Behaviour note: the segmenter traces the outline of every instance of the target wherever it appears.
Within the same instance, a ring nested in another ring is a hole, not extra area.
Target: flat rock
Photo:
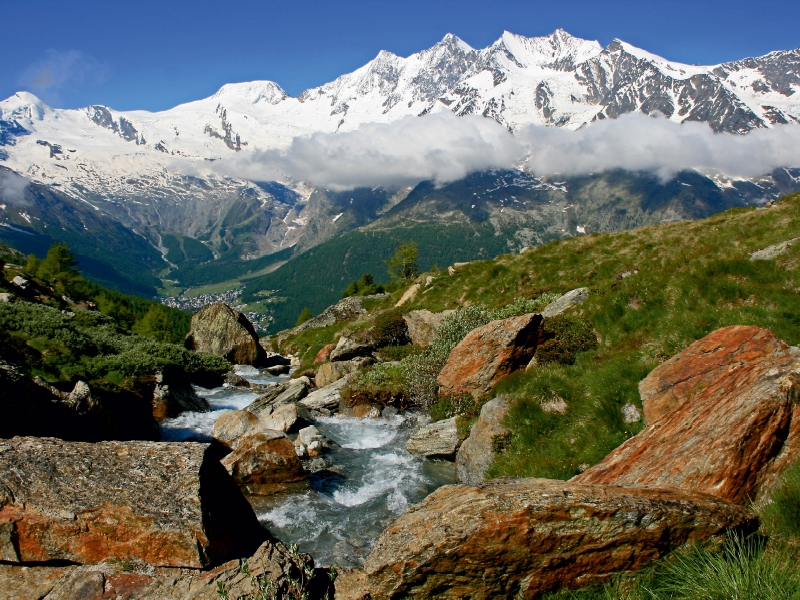
[[[333,383],[309,393],[306,397],[298,402],[310,410],[319,410],[324,409],[331,410],[338,409],[341,398],[341,390],[346,386],[353,382],[357,376],[356,372],[337,380]]]
[[[295,379],[290,379],[285,382],[275,386],[265,393],[254,400],[254,401],[244,409],[258,416],[265,411],[269,414],[275,407],[284,404],[299,402],[307,395],[311,385],[308,377],[303,376]]]
[[[80,563],[96,563],[113,558],[146,562],[154,565],[199,568],[238,556],[249,555],[264,538],[264,532],[249,505],[210,451],[209,444],[141,442],[66,442],[53,438],[17,438],[0,442],[0,526],[11,535],[1,536],[0,554],[12,562],[70,561]]]
[[[258,424],[263,428],[287,433],[294,432],[307,425],[311,420],[308,409],[298,403],[289,403],[276,406],[266,417],[263,412]]]
[[[358,331],[350,335],[342,335],[339,339],[335,348],[330,352],[330,361],[347,361],[359,357],[366,357],[371,355],[373,351],[378,348],[379,342],[374,335],[374,331],[371,328],[366,330]]]
[[[212,353],[223,357],[235,364],[260,366],[266,360],[266,352],[258,342],[258,335],[246,316],[220,301],[203,307],[192,316],[190,331],[185,340],[186,347],[192,350]]]
[[[536,350],[539,338],[542,315],[530,313],[526,315],[493,321],[470,332],[451,352],[438,378],[440,394],[450,394],[466,392],[478,397],[490,391],[500,379],[530,362]]]
[[[426,310],[413,310],[403,316],[408,328],[409,336],[413,344],[417,346],[426,347],[431,345],[439,328],[446,317],[454,312],[453,310],[448,310],[436,313]]]
[[[549,304],[541,311],[541,315],[545,318],[551,318],[560,314],[573,306],[583,303],[588,297],[589,289],[584,287],[575,289],[568,292],[553,302]]]
[[[372,598],[532,598],[560,587],[575,587],[602,582],[612,573],[636,570],[687,542],[704,540],[732,529],[754,531],[758,521],[751,512],[713,496],[686,492],[591,485],[540,479],[501,479],[477,487],[458,485],[441,487],[398,519],[380,535],[364,565]]]
[[[283,432],[268,430],[264,430],[240,439],[234,451],[223,458],[221,463],[243,491],[249,495],[269,495],[303,487],[306,483],[305,473],[291,441]]]
[[[766,329],[752,326],[733,326],[720,329],[697,341],[681,353],[655,369],[640,385],[647,427],[611,453],[602,462],[572,479],[579,482],[630,486],[666,487],[710,493],[736,503],[763,498],[779,474],[800,455],[800,350],[789,347]]]
[[[800,242],[800,238],[795,238],[793,239],[775,244],[758,251],[752,253],[750,259],[752,261],[767,260],[771,260],[788,253],[791,247],[796,243]]]
[[[456,418],[452,417],[424,426],[408,440],[406,448],[410,453],[432,458],[444,458],[453,460],[460,444],[460,440],[457,429]]]
[[[486,473],[494,461],[496,442],[509,434],[509,430],[503,424],[504,419],[510,407],[510,403],[503,395],[485,403],[481,409],[479,418],[472,426],[468,438],[461,444],[456,457],[456,470],[458,482],[473,485],[478,485],[484,482]]]
[[[359,371],[374,363],[374,359],[370,357],[358,357],[350,360],[345,360],[321,364],[317,369],[315,379],[317,386],[323,388],[335,382],[349,374]]]

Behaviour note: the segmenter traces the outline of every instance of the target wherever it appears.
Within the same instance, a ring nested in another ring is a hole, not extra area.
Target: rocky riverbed
[[[297,543],[301,551],[311,553],[318,565],[360,567],[381,532],[409,508],[443,485],[456,483],[454,463],[441,460],[429,460],[410,454],[406,449],[406,443],[417,425],[417,414],[405,413],[386,417],[361,419],[337,415],[316,418],[315,425],[320,433],[340,446],[325,453],[324,457],[327,467],[309,474],[310,488],[299,493],[287,493],[269,497],[252,497],[251,501],[263,526],[286,543]],[[212,411],[203,413],[187,411],[162,423],[163,440],[175,441],[190,440],[211,440],[215,421],[227,411],[243,409],[260,395],[256,391],[232,387],[222,387],[209,390],[198,389],[198,394],[208,401]],[[286,381],[289,375],[273,376],[250,367],[239,367],[236,372],[253,384],[273,385]]]

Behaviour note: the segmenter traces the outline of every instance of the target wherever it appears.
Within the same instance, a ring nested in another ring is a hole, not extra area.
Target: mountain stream
[[[331,565],[361,567],[372,545],[382,531],[410,507],[441,486],[455,482],[455,470],[452,462],[427,460],[410,454],[404,449],[414,427],[415,416],[407,413],[386,418],[360,419],[337,416],[319,418],[314,423],[321,433],[342,446],[323,455],[332,464],[328,469],[309,474],[310,490],[303,493],[286,494],[265,498],[250,498],[261,524],[286,543],[297,543],[301,551],[310,553],[318,566]],[[260,394],[223,387],[207,390],[198,388],[198,394],[205,397],[211,406],[210,413],[186,412],[162,423],[162,438],[166,441],[207,441],[211,439],[214,423],[225,411],[245,408]],[[237,372],[253,383],[277,383],[288,376],[271,376],[251,368],[238,368]]]

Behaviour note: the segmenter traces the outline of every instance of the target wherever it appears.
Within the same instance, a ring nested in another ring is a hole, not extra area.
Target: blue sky
[[[689,63],[711,64],[800,46],[800,1],[627,1],[616,2],[507,0],[414,1],[236,1],[124,0],[101,2],[90,0],[0,0],[2,59],[0,63],[0,98],[22,89],[34,92],[53,106],[71,108],[100,103],[122,110],[140,109],[159,110],[210,95],[226,82],[272,79],[293,95],[360,67],[383,49],[405,56],[434,44],[450,31],[478,49],[490,44],[505,30],[528,36],[545,35],[560,27],[577,36],[597,40],[604,46],[616,37],[673,60]]]

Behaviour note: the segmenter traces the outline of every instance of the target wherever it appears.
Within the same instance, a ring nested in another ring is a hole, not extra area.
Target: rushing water
[[[426,460],[412,455],[404,449],[413,428],[415,417],[401,414],[389,418],[359,419],[336,416],[318,419],[315,424],[322,434],[338,443],[342,447],[324,454],[331,468],[309,475],[310,489],[304,493],[290,494],[254,500],[254,507],[261,523],[283,541],[297,543],[301,550],[313,555],[318,565],[361,566],[372,545],[382,530],[411,506],[439,487],[455,481],[455,471],[451,462]],[[229,388],[217,388],[212,390],[199,390],[213,408],[209,413],[188,412],[162,423],[162,435],[165,440],[209,439],[213,431],[213,423],[224,411],[243,408],[258,396],[253,392],[237,392]],[[267,383],[284,380],[286,376],[274,377],[239,368],[238,372],[252,382]]]

